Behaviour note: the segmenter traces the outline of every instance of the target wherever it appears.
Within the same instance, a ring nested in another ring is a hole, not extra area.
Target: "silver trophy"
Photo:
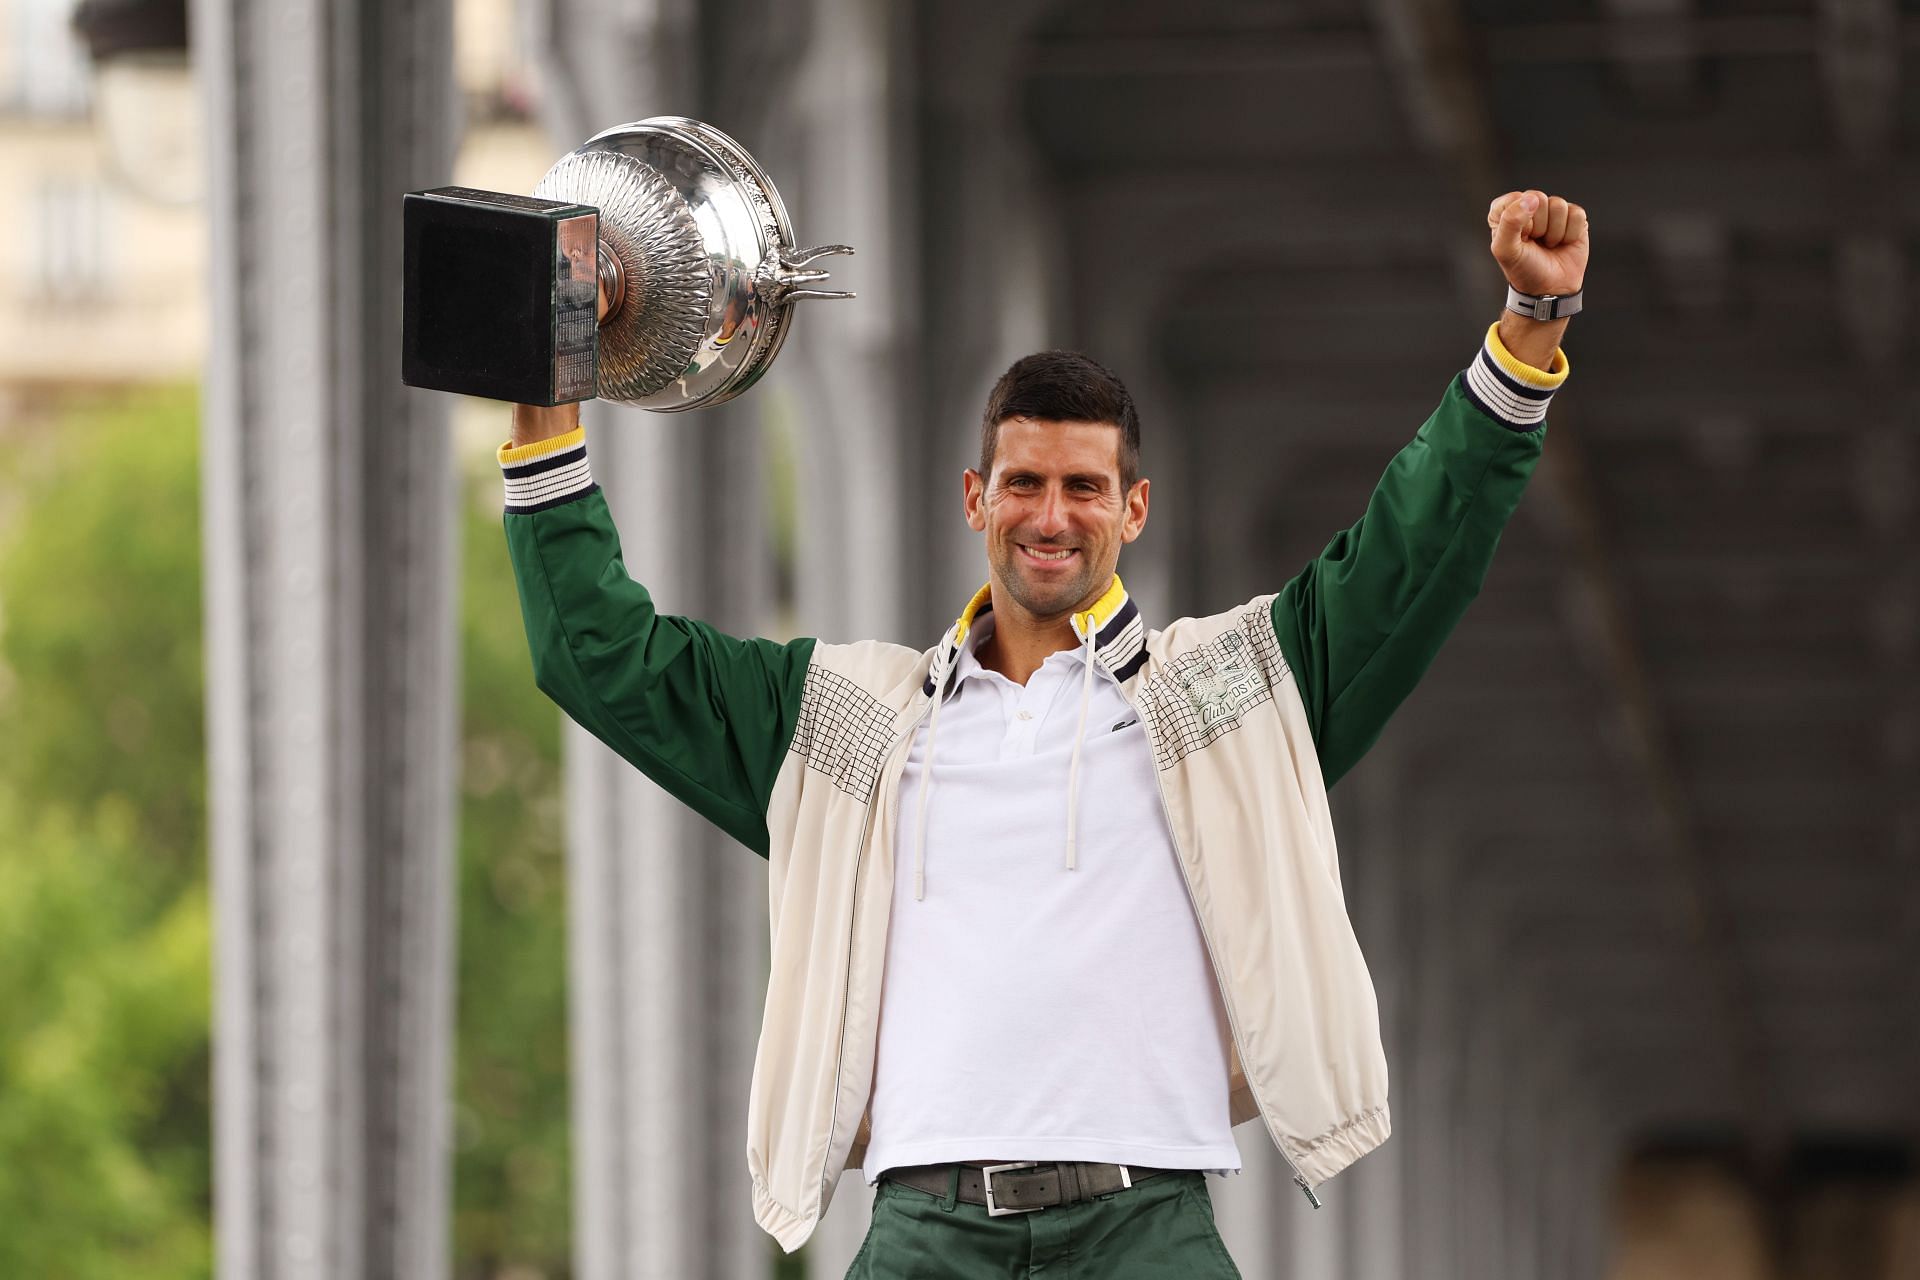
[[[769,367],[787,337],[794,302],[815,298],[852,298],[852,293],[817,289],[829,273],[811,265],[821,258],[854,252],[844,244],[798,249],[786,208],[770,179],[740,145],[710,124],[664,115],[606,129],[560,160],[536,186],[533,199],[453,187],[407,195],[403,379],[410,384],[530,403],[558,403],[595,396],[667,413],[721,403],[752,386]]]

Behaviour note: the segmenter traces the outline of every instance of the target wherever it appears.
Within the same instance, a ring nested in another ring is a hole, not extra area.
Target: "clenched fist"
[[[1582,289],[1589,250],[1587,211],[1559,196],[1549,197],[1539,190],[1507,192],[1490,203],[1487,220],[1491,233],[1491,252],[1512,287],[1529,295],[1568,295]]]

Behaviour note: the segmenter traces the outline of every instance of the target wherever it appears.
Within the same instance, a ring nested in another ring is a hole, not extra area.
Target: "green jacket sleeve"
[[[1275,597],[1272,613],[1276,636],[1303,697],[1325,783],[1330,787],[1359,761],[1425,671],[1481,586],[1504,528],[1542,451],[1546,423],[1523,430],[1482,406],[1463,373],[1453,381],[1434,413],[1389,464],[1359,521],[1341,533]]]
[[[734,638],[698,621],[657,613],[648,591],[628,575],[608,508],[598,488],[526,514],[510,510],[503,516],[537,683],[571,717],[670,793],[761,856],[769,854],[766,806],[796,726],[813,640],[779,643]]]

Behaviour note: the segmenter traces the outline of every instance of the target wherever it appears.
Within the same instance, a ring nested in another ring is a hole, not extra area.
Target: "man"
[[[1019,360],[994,387],[983,422],[981,467],[964,475],[963,514],[984,539],[990,579],[934,649],[731,639],[698,622],[659,615],[626,570],[572,407],[516,409],[505,466],[508,534],[539,685],[579,722],[673,794],[770,861],[772,968],[749,1105],[748,1163],[757,1220],[790,1252],[809,1238],[845,1168],[858,1166],[879,1190],[853,1277],[1199,1277],[1237,1274],[1213,1227],[1202,1171],[1238,1168],[1231,1126],[1258,1116],[1306,1193],[1388,1137],[1387,1080],[1371,985],[1345,913],[1325,790],[1367,750],[1473,596],[1542,447],[1547,400],[1569,372],[1558,342],[1568,321],[1534,319],[1512,298],[1471,362],[1380,481],[1364,517],[1275,595],[1150,631],[1115,573],[1120,549],[1145,527],[1150,484],[1138,475],[1139,421],[1123,385],[1087,358],[1055,351]],[[1504,194],[1490,205],[1491,252],[1518,293],[1567,299],[1581,290],[1589,248],[1584,210],[1531,190]]]

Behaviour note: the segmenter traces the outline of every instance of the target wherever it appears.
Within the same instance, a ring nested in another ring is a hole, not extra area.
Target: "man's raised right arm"
[[[627,574],[611,515],[588,466],[577,404],[553,407],[515,405],[512,440],[499,451],[506,487],[505,526],[538,686],[574,719],[666,790],[763,857],[768,853],[766,806],[796,723],[814,641],[740,640],[691,619],[658,614],[647,590]]]

